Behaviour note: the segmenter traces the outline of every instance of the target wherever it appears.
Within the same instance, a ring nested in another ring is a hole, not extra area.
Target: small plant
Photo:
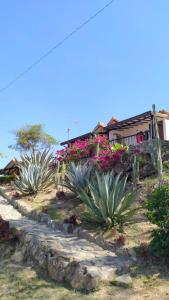
[[[73,224],[75,226],[79,224],[79,216],[75,215],[72,215],[68,218],[64,219],[64,223],[71,224]]]
[[[153,230],[152,235],[151,246],[153,251],[158,254],[164,255],[168,255],[169,253],[169,186],[167,185],[162,185],[154,190],[147,201],[143,206],[147,209],[146,215],[149,221],[157,226],[158,227]]]
[[[128,151],[129,149],[129,147],[119,143],[114,144],[111,148],[114,152],[115,151],[123,150]]]
[[[15,190],[12,194],[12,198],[15,199],[21,198],[20,197],[21,195],[16,191]]]
[[[68,166],[66,175],[65,176],[64,180],[62,180],[62,185],[67,188],[75,194],[78,195],[79,188],[80,189],[86,190],[87,188],[87,181],[90,178],[92,170],[93,167],[87,163],[80,163],[76,165],[74,164],[76,163],[71,162]]]
[[[119,235],[117,239],[117,242],[123,245],[125,244],[125,241],[126,239],[124,235]]]
[[[15,236],[14,233],[10,227],[9,222],[2,219],[1,215],[0,218],[0,241],[5,241],[3,240],[7,241],[13,239],[14,239]]]
[[[121,174],[115,177],[113,176],[111,172],[104,173],[100,173],[96,170],[94,174],[88,181],[88,191],[81,188],[78,189],[80,199],[84,202],[88,209],[93,215],[93,221],[95,218],[98,222],[103,223],[108,227],[116,226],[117,224],[121,226],[125,222],[135,213],[135,209],[131,207],[135,199],[135,192],[127,192],[126,187],[127,177],[121,179]]]
[[[61,199],[65,198],[65,192],[63,191],[57,191],[56,193],[56,197],[59,199]]]
[[[115,241],[120,244],[123,245],[125,244],[126,239],[124,235],[120,233],[119,232],[114,226],[111,230],[112,236],[114,240]]]
[[[48,214],[48,208],[46,207],[42,207],[42,208],[41,212],[47,214]]]
[[[164,161],[163,164],[164,170],[165,168],[168,172],[169,168],[169,161],[167,160],[168,161]]]
[[[15,180],[15,175],[1,175],[0,178],[0,184],[7,184]]]
[[[52,161],[53,163],[53,157],[52,155],[49,151],[45,150],[42,152],[35,152],[33,151],[30,156],[25,154],[26,155],[21,156],[21,161],[18,162],[19,171],[19,175],[15,177],[17,178],[16,179],[14,183],[15,185],[22,194],[27,195],[35,194],[40,191],[45,189],[50,186],[53,182],[54,175],[54,171],[51,167]]]
[[[117,230],[115,227],[112,227],[112,232],[111,230],[112,234],[113,237],[117,236],[118,231]]]

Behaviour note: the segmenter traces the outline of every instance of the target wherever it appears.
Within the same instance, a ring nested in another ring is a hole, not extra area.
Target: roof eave
[[[109,125],[105,128],[109,131],[109,130],[113,130],[114,129],[115,130],[119,128],[120,128],[120,124],[121,126],[122,127],[129,122],[133,122],[132,121],[136,120],[136,124],[137,122],[137,118],[139,123],[142,120],[140,119],[139,121],[139,117],[140,118],[151,116],[150,117],[152,116],[152,111],[148,111],[144,113],[143,113],[127,119],[121,121],[111,125]],[[127,124],[129,125],[131,123]]]
[[[70,139],[59,144],[61,145],[61,146],[72,143],[77,140],[89,137],[90,136],[94,134],[91,132],[89,132],[85,134],[74,138],[72,139]]]

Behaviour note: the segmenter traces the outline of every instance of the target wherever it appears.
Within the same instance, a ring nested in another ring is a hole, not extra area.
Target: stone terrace
[[[31,220],[24,216],[23,216],[11,205],[2,197],[0,197],[0,214],[4,220],[9,221],[11,227],[15,229],[21,243],[24,256],[26,260],[37,265],[47,273],[49,277],[58,282],[66,283],[75,289],[91,291],[99,287],[100,283],[110,282],[114,281],[117,275],[117,271],[125,271],[129,264],[125,257],[118,257],[115,253],[104,250],[97,245],[84,239],[80,239],[72,235],[64,233],[58,230],[53,231],[52,229],[35,221]]]

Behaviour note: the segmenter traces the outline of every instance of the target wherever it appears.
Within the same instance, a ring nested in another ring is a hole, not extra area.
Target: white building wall
[[[169,140],[169,120],[168,119],[164,119],[163,122],[164,137],[164,140]]]

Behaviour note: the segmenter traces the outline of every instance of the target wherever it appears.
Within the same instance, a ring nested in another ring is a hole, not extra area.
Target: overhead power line
[[[12,80],[8,82],[5,86],[0,89],[0,93],[4,92],[6,90],[13,85],[14,85],[14,83],[21,79],[27,73],[33,69],[33,68],[39,64],[47,57],[58,48],[61,46],[74,35],[82,29],[94,19],[100,14],[114,2],[114,0],[110,0],[105,6],[100,9],[94,14],[91,16],[85,21],[78,26],[71,32],[67,35],[60,41],[46,52],[19,74]]]

